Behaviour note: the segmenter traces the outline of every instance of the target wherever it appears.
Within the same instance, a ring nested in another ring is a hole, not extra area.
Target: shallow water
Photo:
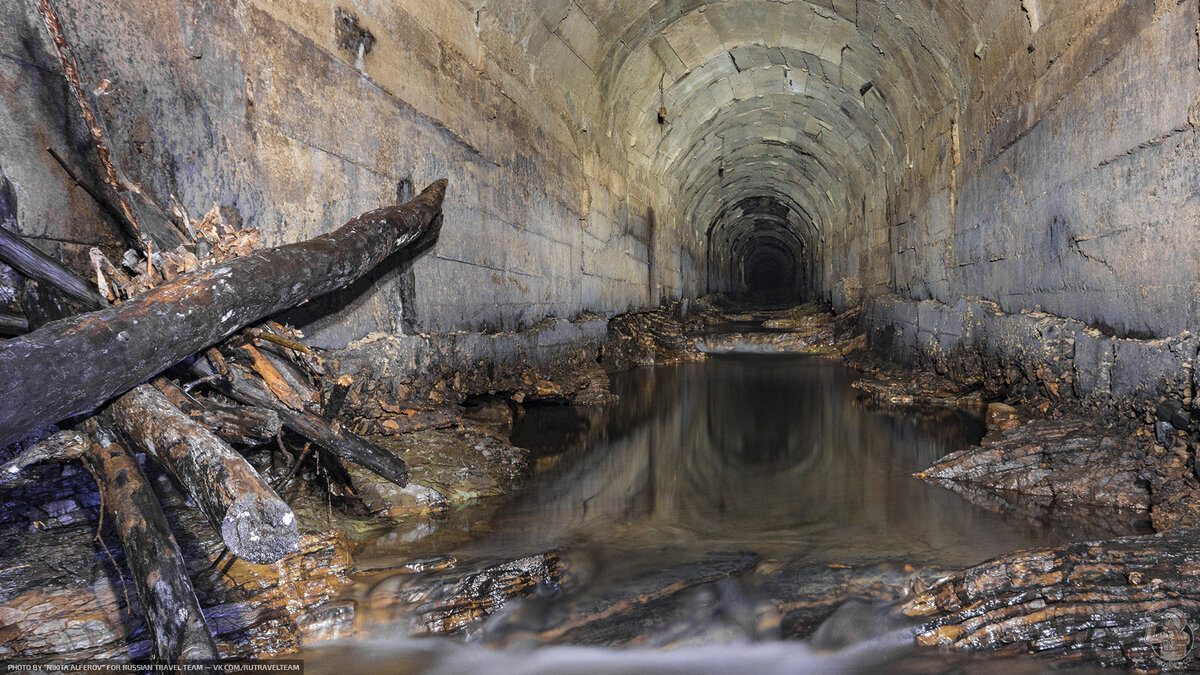
[[[1064,533],[971,506],[952,493],[915,479],[911,475],[944,455],[979,442],[985,430],[980,415],[963,409],[888,410],[866,401],[850,385],[858,373],[832,360],[803,357],[737,355],[714,358],[700,363],[635,370],[613,378],[613,390],[623,398],[619,407],[599,413],[564,407],[529,409],[513,440],[543,456],[565,453],[554,467],[541,473],[495,520],[510,547],[513,535],[537,548],[575,537],[603,540],[637,540],[686,549],[748,549],[768,555],[797,555],[813,561],[850,564],[897,559],[954,566],[973,564],[1015,549],[1063,542]]]
[[[848,582],[841,570],[863,570],[853,583],[883,579],[894,586],[915,570],[960,568],[1022,548],[1059,545],[1072,539],[1071,533],[970,505],[952,493],[911,477],[941,456],[979,442],[985,430],[977,411],[947,408],[890,410],[869,402],[850,386],[858,373],[836,362],[815,357],[742,355],[719,356],[700,363],[639,369],[613,377],[612,388],[622,399],[614,408],[530,407],[514,434],[514,443],[534,450],[538,469],[528,484],[497,507],[494,501],[453,513],[441,533],[403,532],[383,538],[359,554],[360,569],[385,569],[411,563],[414,557],[448,555],[452,569],[371,581],[360,605],[410,604],[418,612],[437,604],[468,606],[460,586],[429,596],[423,588],[454,586],[465,575],[533,555],[525,581],[530,600],[512,600],[488,620],[454,624],[459,635],[493,645],[550,643],[663,646],[740,644],[808,633],[834,606],[804,610],[808,598],[831,593]],[[894,663],[896,645],[905,641],[904,628],[869,611],[823,631],[838,654],[872,644],[870,661]],[[460,647],[394,647],[379,657],[419,669],[473,659],[486,668],[511,669],[508,652],[462,651]],[[745,651],[743,659],[778,658],[781,672],[802,664],[841,670],[809,645],[793,642],[782,651]],[[374,626],[358,635],[405,637],[419,622],[395,622],[396,612],[362,612],[356,621]],[[484,572],[468,585],[500,599],[507,591]],[[623,657],[603,653],[577,656],[621,669],[635,667]],[[692,670],[684,661],[655,664]],[[554,567],[562,577],[537,576]],[[554,652],[549,663],[572,652]],[[612,617],[592,622],[588,614]]]

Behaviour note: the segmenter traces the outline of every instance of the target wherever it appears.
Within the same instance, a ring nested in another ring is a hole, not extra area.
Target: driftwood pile
[[[293,331],[264,318],[347,285],[401,249],[421,250],[437,239],[446,180],[438,180],[409,202],[365,213],[330,233],[304,242],[255,251],[257,232],[224,227],[217,209],[195,224],[177,207],[169,217],[116,170],[49,1],[37,0],[71,89],[83,112],[110,197],[84,185],[56,153],[48,151],[124,230],[131,248],[118,266],[93,249],[96,282],[87,282],[16,235],[16,193],[0,173],[0,260],[25,278],[21,317],[3,317],[5,333],[18,336],[0,341],[0,448],[19,442],[17,456],[0,466],[0,480],[10,479],[35,462],[81,459],[98,484],[104,507],[120,539],[155,645],[154,658],[168,663],[219,657],[165,515],[133,452],[143,452],[171,474],[220,535],[229,553],[254,563],[274,563],[297,549],[299,528],[291,508],[235,448],[280,441],[282,428],[310,441],[284,481],[292,477],[312,447],[328,467],[352,461],[403,487],[409,475],[404,460],[341,428],[335,420],[350,382],[322,386],[320,358]],[[129,197],[140,197],[142,208],[135,208]]]

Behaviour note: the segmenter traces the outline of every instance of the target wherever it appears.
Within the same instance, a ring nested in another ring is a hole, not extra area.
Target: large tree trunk
[[[376,210],[353,219],[334,232],[304,242],[268,249],[180,277],[117,306],[49,324],[31,333],[0,344],[0,446],[8,445],[40,426],[90,411],[186,357],[222,340],[245,325],[348,284],[398,250],[418,240],[436,226],[447,183],[442,178],[405,205]]]
[[[83,454],[83,460],[99,486],[105,511],[109,514],[124,550],[126,562],[136,586],[147,625],[153,637],[156,659],[167,662],[214,660],[219,656],[205,622],[188,576],[185,562],[160,505],[138,463],[128,451],[117,442],[111,433],[93,421],[88,423],[93,444]]]
[[[163,464],[182,485],[204,513],[231,552],[238,557],[259,564],[276,562],[295,550],[299,542],[298,524],[292,510],[265,482],[243,457],[214,435],[174,407],[162,392],[150,385],[141,385],[120,397],[110,407],[112,419],[138,447]]]

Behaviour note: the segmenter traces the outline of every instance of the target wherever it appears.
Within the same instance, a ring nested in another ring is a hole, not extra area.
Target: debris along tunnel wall
[[[161,206],[178,201],[196,221],[217,204],[227,221],[261,229],[266,246],[300,240],[329,230],[364,211],[397,201],[398,192],[448,176],[450,183],[441,238],[434,249],[410,266],[399,260],[344,292],[301,308],[290,317],[323,346],[339,347],[370,333],[519,328],[548,316],[571,317],[587,310],[608,314],[699,291],[698,275],[677,272],[680,258],[702,257],[698,251],[675,252],[652,274],[650,241],[665,250],[682,246],[670,201],[651,197],[652,183],[627,176],[627,168],[590,161],[555,72],[534,65],[493,14],[452,1],[329,3],[296,0],[229,3],[106,1],[55,3],[120,168]],[[0,168],[17,187],[20,235],[86,274],[90,246],[106,248],[112,260],[121,260],[116,229],[45,151],[52,147],[92,185],[100,187],[90,139],[65,85],[35,1],[0,6],[0,92]]]
[[[369,333],[509,329],[592,310],[605,316],[674,298],[769,288],[830,301],[839,311],[866,301],[876,345],[902,356],[976,346],[980,336],[963,328],[962,298],[990,303],[1004,316],[1039,310],[1119,339],[1175,336],[1195,325],[1195,105],[1198,90],[1196,3],[1148,0],[896,2],[696,0],[619,5],[591,0],[332,2],[289,0],[237,2],[59,2],[68,40],[74,47],[121,168],[161,205],[177,200],[196,219],[217,203],[227,219],[261,228],[268,244],[304,239],[444,174],[451,180],[441,241],[412,265],[399,261],[344,293],[312,303],[290,316],[324,346],[342,346]],[[53,147],[95,185],[90,147],[32,2],[0,7],[2,86],[0,168],[18,186],[21,234],[85,272],[88,246],[115,242],[113,227],[44,151]]]

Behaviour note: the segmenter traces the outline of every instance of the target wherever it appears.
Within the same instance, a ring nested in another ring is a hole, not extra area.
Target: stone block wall
[[[1200,244],[1195,234],[1200,215],[1196,103],[1200,96],[1197,38],[1198,7],[1195,2],[1037,2],[1038,22],[1032,22],[1028,8],[976,24],[969,46],[975,54],[966,100],[957,116],[932,132],[928,144],[939,147],[927,169],[907,182],[910,189],[890,231],[894,277],[889,291],[868,300],[867,323],[874,344],[895,356],[972,377],[986,373],[1016,386],[1021,382],[1099,405],[1171,395],[1191,399],[1200,285]]]
[[[54,2],[105,127],[118,166],[164,208],[177,201],[196,219],[217,203],[233,221],[261,229],[268,245],[296,241],[328,231],[361,212],[395,201],[403,180],[418,190],[438,177],[450,178],[442,236],[433,250],[409,265],[398,261],[342,293],[311,303],[288,316],[322,346],[340,347],[373,331],[395,332],[516,329],[550,316],[571,317],[587,310],[609,314],[682,294],[689,278],[678,271],[682,247],[669,199],[650,198],[650,186],[584,153],[561,86],[567,59],[535,63],[493,14],[454,0],[331,0],[163,0],[59,0]],[[33,1],[0,5],[0,169],[18,188],[20,234],[87,274],[87,249],[98,244],[118,261],[118,235],[90,199],[70,182],[44,149],[52,146],[97,186],[92,149]]]

